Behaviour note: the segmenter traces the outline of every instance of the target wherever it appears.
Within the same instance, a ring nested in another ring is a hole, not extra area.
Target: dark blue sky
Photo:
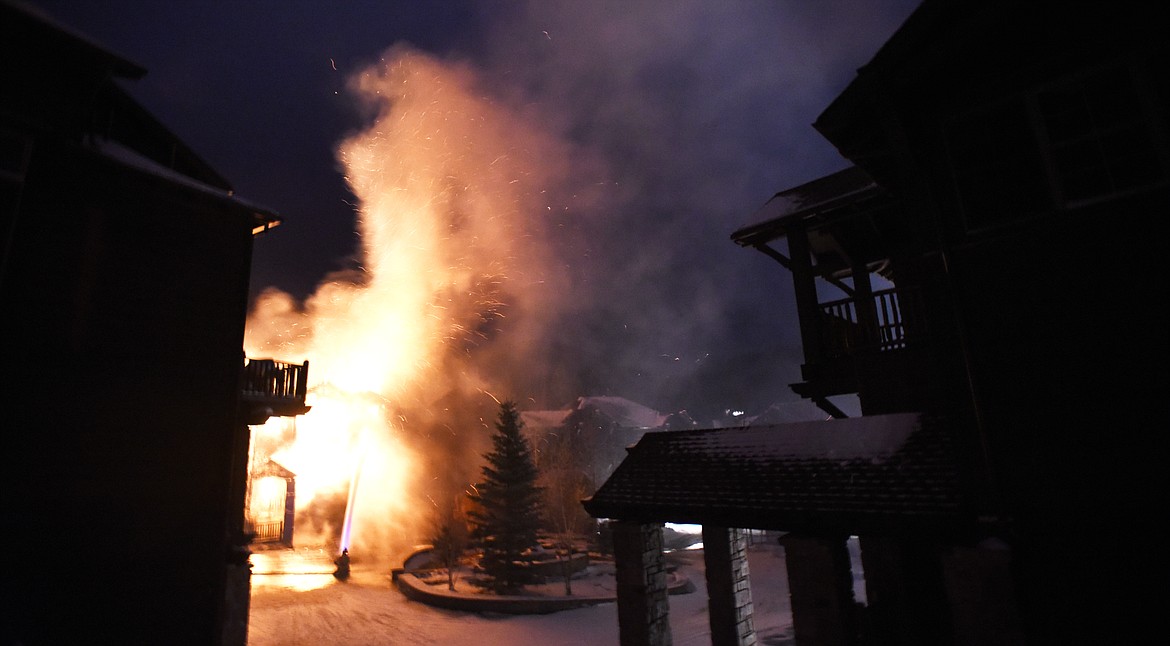
[[[848,1],[752,0],[725,3],[689,1],[373,2],[35,0],[32,4],[90,39],[147,68],[147,77],[126,85],[141,102],[235,185],[238,195],[280,212],[286,224],[257,239],[252,281],[254,294],[272,285],[303,299],[327,273],[353,265],[356,246],[353,199],[335,159],[338,142],[367,123],[346,86],[348,76],[379,60],[390,46],[406,44],[441,59],[463,61],[478,75],[481,91],[511,104],[527,103],[582,149],[592,151],[624,189],[604,210],[574,223],[560,253],[576,277],[574,296],[583,304],[562,327],[580,394],[619,394],[664,411],[686,408],[706,412],[794,399],[786,384],[799,380],[799,339],[788,273],[761,254],[732,245],[728,236],[774,193],[844,167],[846,163],[809,125],[916,6],[915,0]]]

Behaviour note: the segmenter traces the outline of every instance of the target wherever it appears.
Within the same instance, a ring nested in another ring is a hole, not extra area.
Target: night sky
[[[844,1],[653,1],[377,2],[81,0],[36,0],[32,5],[108,49],[147,68],[146,78],[124,84],[140,102],[234,184],[237,195],[281,213],[284,225],[257,238],[252,275],[252,295],[272,286],[303,299],[330,273],[358,266],[354,200],[337,159],[338,143],[367,125],[369,116],[349,88],[349,77],[382,60],[391,47],[408,47],[471,70],[479,92],[573,145],[583,178],[596,178],[602,197],[561,218],[553,252],[568,268],[575,305],[557,326],[564,369],[572,373],[571,387],[536,404],[549,408],[567,404],[575,395],[620,395],[665,412],[686,408],[702,420],[731,407],[757,412],[769,403],[796,399],[786,385],[799,380],[799,335],[788,272],[758,252],[739,248],[728,239],[773,193],[838,170],[848,164],[810,125],[917,5],[916,0]]]

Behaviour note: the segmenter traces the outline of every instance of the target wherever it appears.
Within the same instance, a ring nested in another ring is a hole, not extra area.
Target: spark
[[[443,413],[422,409],[456,379],[472,399],[476,390],[500,402],[492,391],[505,387],[492,381],[471,347],[496,343],[509,350],[519,343],[508,335],[518,326],[543,324],[549,309],[549,290],[558,287],[561,267],[542,254],[542,224],[527,217],[559,199],[534,195],[542,186],[559,185],[561,163],[550,164],[530,151],[549,150],[550,138],[479,96],[462,76],[421,54],[409,53],[349,76],[364,94],[385,108],[373,125],[343,143],[339,153],[345,179],[357,199],[341,200],[356,213],[363,251],[348,261],[344,277],[326,280],[299,308],[288,295],[254,311],[249,320],[248,356],[297,355],[313,359],[310,388],[312,410],[302,418],[295,436],[279,449],[298,478],[296,502],[300,512],[320,495],[346,500],[344,545],[381,541],[386,527],[403,542],[420,529],[412,510],[431,505],[447,493],[445,486],[424,497],[415,440],[426,424],[456,432]]]

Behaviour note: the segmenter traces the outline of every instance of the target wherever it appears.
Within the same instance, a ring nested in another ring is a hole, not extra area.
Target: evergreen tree
[[[495,433],[492,437],[493,449],[483,456],[488,463],[482,468],[482,480],[471,497],[476,506],[468,514],[474,526],[473,537],[481,541],[483,554],[480,564],[484,581],[479,584],[501,594],[514,592],[532,579],[523,562],[524,552],[535,545],[540,522],[542,489],[537,484],[538,473],[528,441],[521,433],[522,423],[513,401],[501,402]]]

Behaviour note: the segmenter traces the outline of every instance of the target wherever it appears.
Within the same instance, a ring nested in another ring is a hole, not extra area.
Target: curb
[[[530,614],[547,614],[584,607],[616,602],[616,594],[601,596],[554,597],[538,596],[500,596],[480,594],[470,594],[448,591],[444,585],[439,591],[414,576],[415,570],[407,569],[405,565],[413,558],[431,549],[425,548],[416,551],[405,559],[404,567],[392,569],[391,578],[396,588],[408,599],[436,607],[453,610],[519,615]],[[690,593],[696,589],[693,583],[686,577],[673,574],[667,590],[670,595]]]

